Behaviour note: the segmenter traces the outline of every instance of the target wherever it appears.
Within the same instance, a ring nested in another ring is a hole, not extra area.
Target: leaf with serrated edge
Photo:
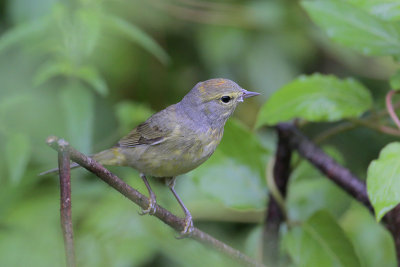
[[[386,55],[400,55],[400,31],[397,24],[379,18],[356,6],[340,0],[333,1],[331,0],[326,0],[322,1],[303,1],[302,5],[314,22],[325,31],[329,38],[336,42],[358,51],[366,55],[377,55],[381,56]]]
[[[341,80],[331,75],[314,74],[310,76],[301,76],[274,93],[271,97],[261,109],[259,115],[257,122],[257,127],[264,125],[273,125],[280,122],[287,121],[297,118],[301,118],[309,121],[318,122],[324,121],[328,122],[337,121],[346,118],[358,117],[372,106],[372,98],[369,91],[361,84],[352,78]]]
[[[370,200],[374,208],[376,217],[378,221],[381,220],[384,215],[398,204],[400,203],[400,190],[399,192],[400,184],[400,142],[389,143],[381,152],[378,159],[371,162],[368,168],[367,177],[367,189]]]

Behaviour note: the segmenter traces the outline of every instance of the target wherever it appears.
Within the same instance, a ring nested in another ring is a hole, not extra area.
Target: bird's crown
[[[196,92],[196,95],[200,96],[204,101],[208,101],[213,99],[220,98],[223,96],[228,94],[232,97],[236,97],[239,95],[243,94],[244,90],[239,85],[232,81],[228,79],[218,78],[207,80],[206,81],[200,82],[193,88]]]

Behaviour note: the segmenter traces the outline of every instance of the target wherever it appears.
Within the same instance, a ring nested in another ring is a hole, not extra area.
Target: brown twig
[[[378,124],[374,122],[364,119],[359,119],[354,118],[348,120],[353,123],[355,125],[359,125],[375,130],[375,131],[389,135],[400,137],[400,131],[394,128],[387,126]]]
[[[395,110],[392,103],[392,99],[393,95],[400,92],[399,90],[391,90],[387,93],[386,98],[386,104],[387,110],[390,116],[398,128],[400,129],[400,121],[398,117],[395,112]]]
[[[376,123],[380,119],[384,117],[389,114],[389,108],[388,108],[377,111],[375,114],[369,116],[368,118],[358,119],[350,119],[324,131],[317,135],[312,141],[316,144],[320,144],[333,136],[341,133],[355,128],[359,126],[363,126],[382,133],[389,135],[396,136],[400,136],[400,131],[389,126],[381,125]],[[400,102],[398,102],[393,105],[392,106],[391,101],[389,101],[390,109],[393,110],[400,108]]]
[[[322,132],[316,136],[313,140],[315,144],[320,144],[333,136],[334,136],[340,133],[353,129],[357,127],[357,125],[348,122],[344,122],[334,127],[328,129]]]
[[[279,259],[279,229],[281,224],[285,218],[285,214],[280,208],[278,201],[274,199],[273,194],[270,194],[266,217],[264,226],[263,241],[265,260],[267,262],[272,266],[277,266]],[[273,172],[273,179],[277,189],[278,189],[280,194],[283,198],[286,196],[287,184],[290,174],[290,165],[292,153],[289,140],[282,130],[277,127],[278,137],[278,145],[275,158],[275,162]]]
[[[394,240],[396,251],[397,258],[398,262],[398,266],[400,266],[400,205],[397,205],[396,207],[386,214],[384,218],[386,223],[386,226],[391,233]]]
[[[60,205],[61,225],[63,233],[65,251],[66,255],[66,262],[68,267],[75,267],[76,265],[74,250],[73,235],[72,219],[71,210],[71,191],[70,168],[70,159],[69,154],[67,150],[68,143],[60,139],[59,145],[58,162],[59,167],[60,187]]]
[[[47,144],[57,151],[61,151],[61,146],[63,146],[66,153],[69,154],[70,158],[81,166],[93,173],[109,185],[133,202],[144,209],[148,208],[149,202],[147,197],[131,187],[96,161],[86,156],[73,148],[65,141],[56,137],[49,137],[47,140]],[[231,247],[209,235],[196,228],[195,227],[191,237],[192,238],[204,244],[208,245],[249,266],[264,266],[253,259],[245,255],[239,251]],[[183,230],[185,226],[185,221],[171,213],[161,206],[157,205],[156,211],[154,215],[156,217],[179,232]]]

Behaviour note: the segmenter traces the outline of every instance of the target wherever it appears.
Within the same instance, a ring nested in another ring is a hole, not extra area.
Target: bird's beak
[[[260,95],[260,93],[248,91],[246,90],[244,90],[243,97],[243,99],[255,96]]]

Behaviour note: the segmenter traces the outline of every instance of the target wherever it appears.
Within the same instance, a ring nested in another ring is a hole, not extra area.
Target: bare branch
[[[73,231],[71,209],[71,191],[70,168],[70,158],[68,152],[66,151],[68,144],[65,142],[60,141],[59,144],[58,162],[59,166],[60,188],[60,205],[61,225],[63,233],[66,257],[67,267],[75,267],[76,265],[74,250],[73,237]]]
[[[47,140],[47,144],[57,151],[61,151],[61,147],[65,143],[64,148],[65,152],[69,154],[70,158],[81,166],[93,173],[109,185],[133,202],[144,209],[148,208],[149,202],[147,197],[131,187],[96,161],[86,156],[73,148],[65,141],[56,137],[49,137]],[[264,266],[253,259],[245,255],[239,251],[231,247],[209,235],[196,228],[195,227],[191,237],[192,238],[204,244],[208,245],[249,266]],[[156,211],[154,215],[156,217],[177,231],[181,232],[185,226],[185,221],[171,213],[161,206],[157,205]]]
[[[273,266],[277,266],[279,259],[279,229],[281,224],[285,218],[285,213],[282,211],[278,202],[273,196],[273,194],[270,194],[266,217],[264,227],[263,237],[264,243],[263,241],[265,256],[265,260]],[[289,140],[282,130],[277,127],[278,137],[278,145],[275,158],[275,162],[273,172],[273,180],[280,195],[284,198],[286,195],[287,184],[290,174],[290,165],[292,153]]]

